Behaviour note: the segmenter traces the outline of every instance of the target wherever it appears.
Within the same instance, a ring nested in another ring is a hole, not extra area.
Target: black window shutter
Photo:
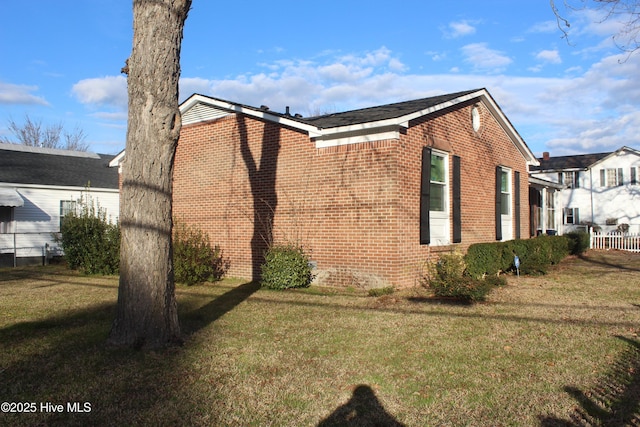
[[[574,208],[574,224],[578,224],[580,223],[579,218],[579,208]]]
[[[460,243],[462,240],[461,225],[461,158],[458,156],[453,156],[453,180],[452,184],[453,200],[453,243]]]
[[[420,205],[420,244],[425,245],[430,243],[430,223],[429,219],[430,203],[430,190],[431,148],[427,147],[423,147],[422,154],[421,182]]]
[[[600,169],[600,185],[601,187],[605,187],[606,186],[606,182],[605,171],[604,169]]]
[[[563,184],[563,174],[562,172],[558,172],[558,182],[559,184]]]
[[[515,218],[515,238],[520,240],[521,236],[520,229],[521,224],[520,213],[520,172],[516,171],[514,174],[514,184],[515,210],[514,214]]]
[[[579,188],[579,181],[580,171],[575,171],[574,178],[574,188]]]
[[[496,166],[495,183],[495,191],[496,189],[495,198],[495,222],[496,240],[500,241],[502,238],[501,210],[501,181],[502,169],[500,166]]]

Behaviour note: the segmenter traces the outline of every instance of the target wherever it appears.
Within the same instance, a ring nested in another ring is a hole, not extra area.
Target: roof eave
[[[180,113],[184,115],[184,113],[196,105],[201,103],[215,107],[229,112],[242,114],[273,122],[304,131],[308,133],[310,137],[320,136],[322,133],[317,127],[286,117],[264,110],[251,108],[243,105],[204,96],[195,93],[180,105]]]

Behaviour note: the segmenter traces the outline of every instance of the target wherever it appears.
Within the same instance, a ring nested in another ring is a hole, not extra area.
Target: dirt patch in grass
[[[117,297],[117,277],[85,277],[59,267],[0,270],[0,401],[36,403],[36,413],[0,413],[0,425],[228,425],[232,426],[399,425],[637,425],[639,400],[640,256],[616,252],[590,252],[583,257],[568,259],[544,277],[509,277],[507,286],[495,289],[485,303],[457,305],[431,299],[421,288],[373,298],[361,293],[318,288],[288,292],[267,291],[235,280],[177,289],[182,327],[186,337],[184,346],[157,352],[140,352],[109,348],[105,344]],[[90,403],[90,412],[71,412],[74,402]],[[62,412],[47,411],[46,403],[65,406]]]

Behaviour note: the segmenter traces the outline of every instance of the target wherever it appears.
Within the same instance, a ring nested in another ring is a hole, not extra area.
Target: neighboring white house
[[[95,205],[105,210],[108,217],[116,221],[119,213],[118,170],[107,166],[114,156],[82,152],[37,148],[11,144],[0,144],[0,266],[12,266],[43,262],[47,256],[60,255],[61,251],[54,235],[59,232],[62,219],[75,205],[79,199],[93,200]]]
[[[613,152],[570,156],[550,157],[546,152],[540,160],[540,165],[530,167],[530,177],[554,182],[564,186],[557,194],[560,212],[557,216],[558,222],[558,232],[562,234],[576,229],[585,229],[589,226],[599,227],[603,232],[607,232],[628,227],[628,231],[634,233],[640,232],[640,151],[627,147],[623,147]]]

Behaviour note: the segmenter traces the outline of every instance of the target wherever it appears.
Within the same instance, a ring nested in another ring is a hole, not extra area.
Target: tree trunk
[[[172,251],[172,184],[173,162],[181,125],[181,119],[178,104],[178,82],[180,74],[180,51],[184,25],[192,0],[133,0],[134,32],[132,53],[128,61],[128,124],[125,161],[123,161],[120,217],[121,233],[120,277],[116,317],[112,326],[109,340],[112,344],[137,347],[161,347],[180,340],[173,272]]]

